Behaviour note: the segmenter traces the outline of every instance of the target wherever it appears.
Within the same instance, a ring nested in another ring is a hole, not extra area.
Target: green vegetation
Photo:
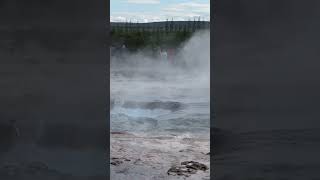
[[[133,50],[132,51],[143,48],[170,47],[176,47],[191,37],[192,33],[192,32],[184,30],[180,31],[171,32],[157,31],[126,31],[122,29],[113,30],[111,32],[111,42],[112,46],[120,46],[123,44],[125,44],[129,50]]]

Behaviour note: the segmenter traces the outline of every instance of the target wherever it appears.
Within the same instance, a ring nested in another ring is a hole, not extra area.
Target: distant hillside
[[[163,21],[161,22],[139,23],[127,22],[111,22],[111,30],[118,29],[137,30],[143,30],[150,31],[154,30],[155,31],[159,30],[163,31],[167,30],[168,31],[183,31],[181,30],[193,31],[199,29],[209,29],[210,27],[210,22],[208,21]]]
[[[158,47],[178,47],[182,43],[189,39],[194,32],[201,30],[210,29],[210,22],[206,21],[163,21],[161,22],[141,23],[119,22],[111,22],[111,28],[110,32],[111,38],[111,46],[116,47],[120,47],[124,44],[130,50],[134,51],[141,48],[150,48],[154,49]]]

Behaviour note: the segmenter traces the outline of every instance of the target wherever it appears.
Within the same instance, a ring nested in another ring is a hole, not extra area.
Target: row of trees
[[[151,48],[153,49],[159,47],[167,48],[172,47],[177,47],[191,36],[193,32],[187,31],[164,32],[160,31],[122,31],[112,30],[111,33],[112,46],[116,47],[120,47],[124,44],[128,49],[133,51],[138,49],[145,48]]]
[[[181,22],[169,21],[154,23],[123,23],[111,24],[111,38],[113,47],[120,47],[124,44],[128,49],[133,51],[138,49],[145,48],[168,47],[176,47],[191,37],[191,36],[195,31],[209,28],[210,23],[205,21],[200,21],[200,17],[198,20]]]
[[[210,25],[210,23],[206,21],[200,21],[200,17],[197,22],[196,20],[193,21],[175,21],[171,20],[170,23],[168,20],[164,22],[152,23],[134,23],[130,22],[118,23],[111,23],[111,29],[115,31],[123,31],[127,32],[132,31],[148,31],[155,32],[159,31],[164,32],[188,31],[195,32],[196,30],[203,29],[208,29]]]

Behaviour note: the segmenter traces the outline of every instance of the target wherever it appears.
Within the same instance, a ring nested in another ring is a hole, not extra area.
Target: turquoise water
[[[111,98],[113,105],[111,112],[111,131],[117,131],[135,133],[142,135],[154,136],[163,135],[177,135],[188,134],[194,136],[209,136],[210,118],[210,95],[209,88],[210,84],[208,78],[200,77],[181,72],[174,74],[178,71],[167,71],[164,73],[141,69],[135,72],[133,76],[123,76],[121,72],[126,70],[124,68],[116,71],[111,71]],[[149,72],[155,75],[151,77],[145,76]],[[130,102],[131,106],[126,106],[126,102]],[[162,77],[160,78],[152,78],[154,77]]]

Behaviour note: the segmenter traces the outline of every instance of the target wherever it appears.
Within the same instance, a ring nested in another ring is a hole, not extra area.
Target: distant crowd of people
[[[162,48],[160,48],[159,52],[158,52],[161,59],[163,61],[174,63],[174,61],[176,53],[175,49],[171,48],[166,49]]]
[[[161,61],[174,63],[175,62],[174,58],[175,60],[176,53],[176,49],[172,48],[167,48],[159,47],[155,49],[154,48],[153,53],[154,51],[153,56],[156,56],[155,59],[160,59]],[[119,47],[112,47],[110,48],[110,52],[111,56],[117,54],[121,56],[126,53],[128,52],[127,48],[125,44],[124,44]]]

